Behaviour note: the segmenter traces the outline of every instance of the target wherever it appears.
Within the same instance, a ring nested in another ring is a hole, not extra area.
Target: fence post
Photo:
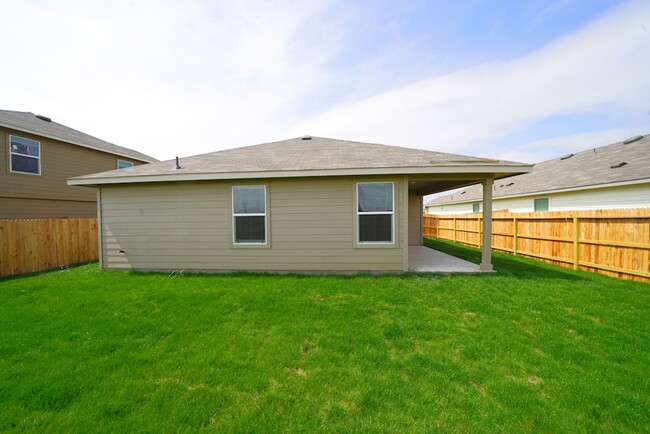
[[[480,217],[478,217],[478,248],[480,249],[482,246],[482,218]]]
[[[579,217],[573,217],[574,231],[574,262],[573,266],[574,270],[579,270],[579,260],[580,262],[579,253],[580,238],[579,227]]]
[[[517,218],[513,216],[513,253],[516,257],[517,256],[518,244],[518,229]]]
[[[456,216],[454,216],[453,221],[453,239],[455,243],[457,240],[457,223]]]

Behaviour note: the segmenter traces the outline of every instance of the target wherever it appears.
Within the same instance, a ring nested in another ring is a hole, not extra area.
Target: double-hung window
[[[266,215],[266,189],[264,185],[255,185],[253,186],[233,186],[232,190],[233,202],[233,244],[267,244]]]
[[[12,172],[39,175],[41,174],[40,154],[40,142],[26,138],[10,135],[9,137],[10,159],[10,171]]]
[[[391,182],[366,182],[357,184],[357,242],[360,244],[390,244],[394,243],[394,184]]]

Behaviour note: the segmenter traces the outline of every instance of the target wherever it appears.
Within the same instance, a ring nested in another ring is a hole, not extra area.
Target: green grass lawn
[[[494,253],[495,274],[443,276],[439,275],[334,276],[256,275],[252,274],[200,275],[143,274],[102,271],[94,264],[0,281],[0,431],[177,431],[212,430],[221,432],[286,431],[388,432],[409,431],[488,431],[623,432],[646,431],[650,428],[650,285],[564,269],[521,258]],[[477,250],[428,239],[426,243],[477,262],[481,254]]]

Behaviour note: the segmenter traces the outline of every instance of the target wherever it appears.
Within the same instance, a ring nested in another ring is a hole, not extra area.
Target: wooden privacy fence
[[[543,260],[561,266],[601,273],[621,278],[650,282],[650,208],[637,209],[527,213],[511,213],[499,211],[493,213],[493,228],[492,249]],[[482,231],[482,213],[455,215],[423,215],[423,235],[480,247]]]
[[[93,218],[10,220],[0,220],[0,276],[9,276],[51,269],[67,265],[95,260],[98,259],[97,219]]]

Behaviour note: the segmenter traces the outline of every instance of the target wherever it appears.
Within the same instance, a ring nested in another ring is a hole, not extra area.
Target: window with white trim
[[[479,203],[473,203],[472,206],[472,211],[473,213],[477,213],[481,211],[481,204]]]
[[[129,161],[123,160],[118,159],[117,164],[117,168],[120,169],[131,167],[135,164],[134,163]]]
[[[538,199],[534,199],[534,212],[545,212],[549,211],[549,198],[536,198]]]
[[[365,182],[357,184],[357,242],[360,244],[392,244],[394,241],[394,184],[391,182]]]
[[[9,137],[10,159],[10,172],[23,173],[37,175],[41,175],[40,152],[40,142],[22,137],[10,135]]]
[[[266,235],[266,187],[263,185],[253,185],[251,186],[233,186],[232,190],[233,204],[233,244],[266,244],[267,240]]]

